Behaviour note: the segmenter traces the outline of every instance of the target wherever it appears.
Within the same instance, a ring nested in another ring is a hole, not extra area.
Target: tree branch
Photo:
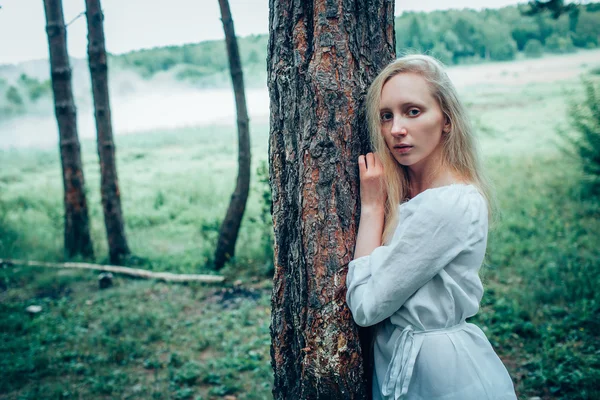
[[[0,266],[20,265],[38,267],[66,268],[87,269],[94,270],[117,273],[147,279],[155,279],[170,282],[189,282],[193,281],[197,282],[214,283],[224,282],[225,276],[215,275],[183,274],[176,274],[165,272],[153,272],[141,269],[109,265],[102,265],[86,263],[76,263],[72,262],[64,263],[58,263],[9,259],[0,259]]]

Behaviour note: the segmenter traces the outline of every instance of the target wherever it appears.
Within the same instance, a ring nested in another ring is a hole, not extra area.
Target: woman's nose
[[[407,135],[407,130],[403,123],[401,118],[394,118],[391,130],[391,134],[395,136],[403,136]]]

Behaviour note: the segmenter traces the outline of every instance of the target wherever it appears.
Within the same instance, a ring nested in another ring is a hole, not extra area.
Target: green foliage
[[[149,77],[157,73],[170,70],[178,66],[182,66],[181,70],[177,72],[177,78],[183,80],[189,80],[195,83],[202,78],[202,86],[210,86],[210,79],[203,79],[221,75],[225,72],[228,76],[228,61],[224,39],[221,41],[207,41],[196,44],[190,44],[182,46],[173,46],[137,51],[114,57],[115,62],[136,69],[145,77]],[[266,59],[267,35],[252,35],[242,38],[238,36],[238,44],[242,64],[245,70],[252,70],[256,68],[266,71]]]
[[[23,98],[22,97],[16,87],[12,86],[10,86],[6,93],[6,99],[9,103],[9,104],[18,108],[21,108],[24,104]]]
[[[491,60],[500,61],[508,61],[514,59],[517,52],[517,45],[507,29],[498,22],[493,20],[487,22],[485,26],[482,29],[482,44],[484,47],[483,54]]]
[[[41,82],[34,78],[29,77],[25,74],[21,74],[19,80],[19,84],[24,90],[27,94],[28,98],[33,102],[37,101],[43,97],[49,97],[51,94],[51,81],[47,80],[43,82]]]
[[[201,66],[196,67],[187,67],[178,72],[176,76],[177,80],[185,80],[196,81],[211,75],[214,71],[207,67]]]
[[[408,49],[434,53],[441,54],[446,63],[451,59],[453,64],[478,62],[482,60],[493,60],[504,61],[513,59],[518,51],[523,51],[527,42],[534,39],[544,43],[548,39],[555,52],[569,52],[577,48],[591,48],[597,46],[600,27],[600,12],[596,9],[582,6],[577,19],[564,15],[556,20],[548,13],[543,13],[532,16],[522,16],[517,7],[512,6],[500,9],[436,11],[428,13],[420,12],[406,12],[396,18],[395,25],[396,32],[397,54],[403,54]],[[415,40],[415,32],[420,34]],[[447,52],[452,53],[451,58]]]
[[[265,254],[264,256],[267,261],[265,274],[268,276],[272,276],[274,269],[273,258],[274,256],[273,251],[274,235],[272,221],[272,196],[270,184],[269,169],[267,161],[262,161],[257,169],[256,174],[259,185],[257,189],[261,197],[261,212],[260,216],[263,227],[263,232],[261,236],[262,243]]]
[[[431,55],[435,57],[439,60],[446,65],[451,65],[453,61],[453,53],[447,49],[445,43],[440,43],[442,44],[436,44],[436,45],[431,51]]]
[[[527,15],[530,16],[540,14],[549,11],[553,19],[558,19],[563,13],[570,13],[577,9],[577,5],[573,4],[565,4],[565,0],[530,0],[528,3],[529,9],[522,11],[523,15]]]
[[[538,58],[542,56],[543,54],[543,46],[539,40],[535,39],[532,39],[528,40],[524,48],[524,52],[527,57],[530,58]]]
[[[16,245],[20,238],[18,230],[12,223],[9,219],[9,208],[5,202],[0,199],[0,254],[14,254],[15,249]]]
[[[260,59],[259,52],[255,49],[254,49],[250,51],[246,60],[247,63],[251,65],[256,64],[260,64]]]
[[[25,74],[21,74],[14,84],[9,84],[7,80],[0,78],[0,117],[10,117],[24,114],[30,104],[34,104],[42,98],[47,97],[51,95],[51,84],[49,80],[42,82],[29,77]]]
[[[513,60],[517,52],[517,47],[515,42],[511,39],[503,42],[496,42],[489,46],[489,53],[492,60],[502,61],[506,61]]]
[[[519,21],[515,27],[511,31],[511,36],[515,41],[517,45],[518,50],[522,52],[525,48],[528,41],[541,39],[540,38],[540,34],[539,27],[529,21]]]
[[[562,37],[554,33],[553,35],[546,39],[546,50],[553,53],[560,53],[558,54],[567,53],[571,53],[575,51],[575,48],[571,37]]]
[[[573,42],[576,47],[589,48],[593,48],[599,45],[598,41],[600,36],[600,24],[597,18],[597,13],[582,10],[579,16],[576,28],[572,34]]]
[[[566,14],[555,20],[548,12],[524,17],[515,6],[477,11],[471,9],[424,12],[406,12],[395,18],[396,54],[404,54],[407,50],[423,52],[435,52],[446,64],[470,63],[482,60],[509,60],[514,58],[517,51],[523,51],[527,42],[533,38],[543,43],[550,38],[550,47],[559,52],[572,51],[575,47],[588,48],[597,46],[600,32],[600,11],[588,5],[580,7],[578,19],[569,18]],[[228,63],[224,40],[178,46],[172,46],[138,51],[113,57],[117,62],[137,70],[144,76],[149,77],[159,72],[176,69],[177,78],[202,87],[209,87],[215,78],[222,84],[228,84]],[[256,78],[265,72],[268,35],[252,35],[247,37],[239,37],[238,41],[244,73]],[[256,79],[246,79],[250,83]]]
[[[154,209],[157,210],[163,206],[164,204],[165,206],[165,196],[163,192],[162,191],[158,191],[154,201]]]
[[[496,350],[504,356],[512,376],[516,378],[517,389],[524,399],[546,393],[550,399],[583,399],[597,398],[600,394],[598,385],[600,358],[600,345],[597,339],[600,323],[596,317],[600,311],[600,294],[597,289],[600,273],[600,250],[595,243],[600,232],[599,216],[600,208],[598,201],[581,199],[577,189],[577,171],[567,162],[568,158],[562,156],[536,156],[532,161],[492,159],[488,162],[498,168],[493,174],[497,185],[502,217],[496,228],[490,233],[485,274],[486,290],[481,311],[474,320],[483,327]],[[516,171],[526,179],[515,179],[509,174],[503,177],[501,171]]]
[[[584,175],[584,185],[587,192],[597,195],[600,194],[600,89],[590,80],[584,80],[583,85],[585,89],[585,99],[581,102],[572,102],[569,108],[569,118],[572,125],[576,131],[576,135],[570,137],[571,143],[580,159],[581,164]]]
[[[414,15],[412,19],[411,19],[408,31],[408,38],[410,43],[410,47],[414,50],[419,52],[423,51],[420,40],[422,36],[421,30],[419,22]]]

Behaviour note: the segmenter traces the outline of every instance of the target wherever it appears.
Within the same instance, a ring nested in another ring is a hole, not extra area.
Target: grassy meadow
[[[255,173],[267,159],[268,125],[254,122],[251,127],[253,154],[253,184],[235,258],[223,272],[234,285],[170,284],[115,276],[113,288],[99,290],[95,272],[13,266],[0,268],[0,399],[262,399],[271,397],[272,377],[269,350],[271,250],[268,219],[264,214],[264,175]],[[563,149],[563,136],[572,134],[567,117],[569,102],[582,98],[581,72],[598,83],[600,76],[590,71],[600,66],[600,51],[594,50],[578,62],[577,55],[546,57],[521,70],[512,68],[526,61],[451,68],[451,73],[470,112],[482,146],[485,163],[496,190],[500,214],[490,233],[487,259],[481,274],[486,289],[480,313],[470,321],[481,326],[513,377],[520,399],[600,399],[600,245],[600,203],[580,194],[581,172],[576,160]],[[157,271],[211,273],[207,265],[215,246],[219,223],[226,210],[236,175],[236,130],[230,125],[209,126],[117,136],[118,167],[127,235],[133,254],[129,264]],[[62,261],[62,185],[58,150],[24,149],[0,150],[0,258]],[[99,169],[94,141],[82,141],[84,167],[96,262],[106,263],[107,255],[99,191]],[[41,305],[42,312],[31,318],[24,310],[28,305]],[[540,81],[536,67],[559,71]]]

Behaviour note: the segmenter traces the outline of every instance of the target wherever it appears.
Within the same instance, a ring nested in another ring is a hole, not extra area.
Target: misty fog
[[[142,79],[135,71],[127,70],[111,69],[109,79],[114,136],[144,132],[214,124],[236,125],[235,105],[232,88],[205,89],[196,88],[187,83],[176,80],[173,73],[160,73],[149,79]],[[25,115],[0,120],[0,149],[7,149],[15,147],[47,147],[56,146],[58,141],[58,130],[53,107],[52,96],[44,98],[29,107]],[[89,71],[86,63],[81,60],[72,60],[73,72],[73,89],[77,111],[78,132],[80,138],[94,138],[96,134],[90,85]],[[0,69],[0,76],[12,84],[22,73],[40,80],[49,79],[49,67],[46,60],[39,60],[12,66],[6,66]],[[269,109],[268,93],[266,87],[259,89],[246,89],[246,98],[249,115],[253,122],[267,121]]]
[[[115,136],[127,134],[213,124],[224,124],[234,126],[236,121],[235,106],[232,88],[202,89],[175,79],[175,70],[156,74],[150,79],[144,79],[132,70],[112,68],[109,75],[113,127]],[[575,77],[584,72],[597,62],[599,51],[593,50],[571,55],[549,55],[541,59],[525,59],[507,63],[495,62],[478,65],[462,65],[448,68],[448,73],[459,90],[468,96],[471,87],[482,84],[495,86],[510,91],[512,86],[525,83],[542,83],[555,82]],[[51,96],[29,108],[26,115],[0,121],[0,150],[15,147],[43,147],[56,146],[58,139],[58,131]],[[87,63],[83,60],[72,60],[73,70],[73,88],[77,106],[78,130],[80,138],[92,138],[96,135]],[[16,81],[21,72],[44,81],[49,78],[49,69],[46,59],[12,66],[0,67],[0,76],[10,83]],[[246,100],[251,121],[268,123],[269,103],[267,88],[246,88]]]

